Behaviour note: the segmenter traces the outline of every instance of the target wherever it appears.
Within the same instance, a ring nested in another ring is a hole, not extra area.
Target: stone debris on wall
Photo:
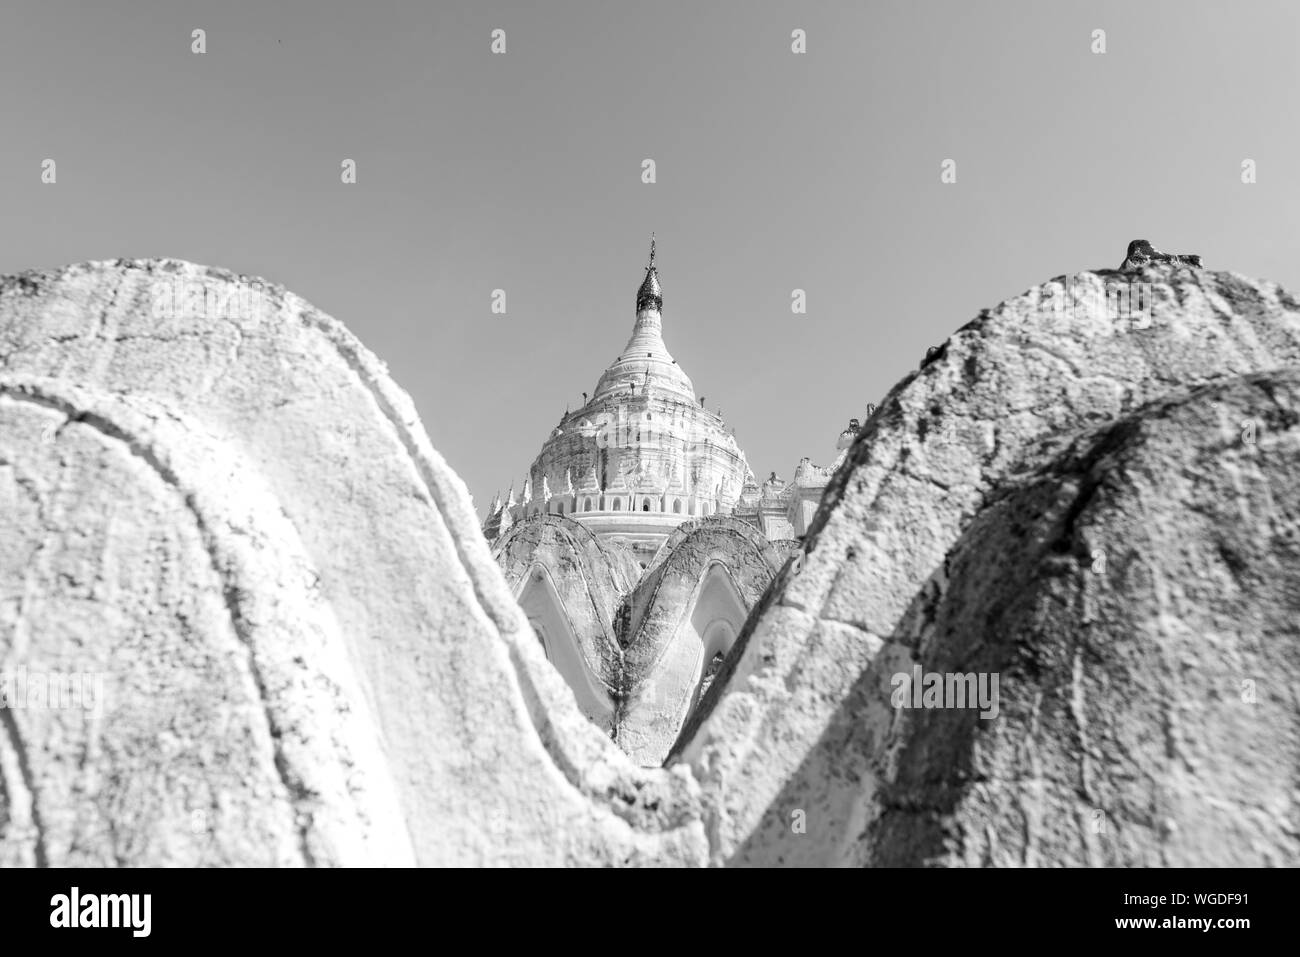
[[[699,661],[685,721],[663,767],[643,768],[615,742],[630,675],[650,675],[672,650],[684,591],[711,589],[703,636],[734,585],[711,572],[725,521],[703,519],[648,563],[591,548],[560,519],[514,535],[598,583],[539,582],[543,595],[605,597],[588,613],[612,638],[588,649],[613,707],[604,732],[583,712],[507,581],[533,569],[525,550],[504,575],[480,530],[463,484],[432,448],[408,398],[342,325],[280,287],[172,259],[91,263],[0,280],[0,673],[96,677],[92,708],[51,707],[48,700],[0,709],[0,864],[1026,865],[1295,864],[1300,730],[1294,698],[1300,523],[1294,487],[1300,416],[1300,302],[1274,284],[1130,252],[1127,268],[1061,276],[981,313],[894,388],[856,434],[797,552],[761,558],[779,572],[754,603],[724,662]],[[929,674],[970,695],[960,706],[931,707]],[[663,747],[655,710],[634,731]]]

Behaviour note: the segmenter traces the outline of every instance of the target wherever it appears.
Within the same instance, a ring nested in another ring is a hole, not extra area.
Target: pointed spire
[[[502,504],[499,489],[495,493],[490,506],[489,515],[496,515],[501,509]]]
[[[509,488],[507,499],[504,507],[507,511],[516,507],[517,503],[512,482]]]
[[[543,474],[541,496],[543,502],[549,502],[552,496],[547,476]]]
[[[686,476],[684,457],[674,456],[673,463],[674,473],[673,477],[675,486],[683,490],[688,488]]]
[[[662,291],[655,263],[655,240],[652,232],[650,251],[650,257],[645,276],[637,294],[636,309],[638,313],[645,309],[662,310]]]
[[[652,257],[645,268],[645,276],[637,294],[637,309],[632,334],[623,350],[601,375],[591,399],[596,405],[610,399],[618,401],[634,390],[637,397],[654,392],[669,393],[675,401],[694,401],[695,389],[689,378],[675,361],[664,343],[662,329],[662,294],[652,240]]]
[[[623,455],[618,459],[613,470],[614,474],[606,487],[607,490],[626,490],[629,488],[627,480],[627,470],[631,457],[627,455]]]
[[[531,503],[532,499],[532,487],[531,476],[525,480],[525,482],[522,494],[522,504],[526,505]]]

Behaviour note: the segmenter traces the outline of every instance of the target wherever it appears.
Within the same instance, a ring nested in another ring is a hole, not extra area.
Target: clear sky
[[[520,479],[567,405],[575,408],[628,338],[650,231],[658,236],[667,344],[712,408],[721,408],[760,479],[773,469],[787,479],[801,455],[827,465],[839,430],[979,310],[1059,273],[1119,263],[1131,238],[1300,289],[1295,223],[1300,219],[1300,2],[1212,2],[650,2],[87,2],[3,0],[0,24],[0,272],[119,257],[174,256],[276,280],[347,323],[413,396],[434,444],[468,483],[481,513],[494,491]],[[791,314],[794,288],[807,290],[807,315]],[[356,160],[357,184],[340,183],[342,160]],[[56,159],[57,183],[41,184],[43,159]],[[792,30],[806,30],[807,53],[791,53]],[[207,53],[191,53],[193,29],[206,30]],[[1257,183],[1241,183],[1242,160],[1256,161]],[[506,290],[506,315],[490,312],[495,288]],[[656,161],[657,183],[641,183],[643,159]],[[956,183],[940,183],[943,160],[956,160]],[[490,33],[506,31],[506,54],[492,54]],[[1105,30],[1106,53],[1092,53],[1095,29]]]

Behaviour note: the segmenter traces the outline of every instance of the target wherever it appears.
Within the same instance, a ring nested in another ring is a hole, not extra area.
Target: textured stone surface
[[[907,710],[891,734],[888,781],[870,840],[873,864],[1110,866],[1277,865],[1300,862],[1300,794],[1294,785],[1300,761],[1300,720],[1294,692],[1300,677],[1300,370],[1240,378],[1160,401],[1071,443],[1044,470],[1007,482],[949,553],[944,573],[926,584],[898,632],[927,672],[1000,672],[998,720],[981,721],[973,710]]]
[[[283,289],[265,286],[232,313],[218,300],[247,279],[173,260],[89,264],[6,279],[0,287],[0,493],[16,504],[0,514],[0,669],[105,671],[105,715],[10,709],[0,711],[0,859],[7,863],[93,864],[690,862],[703,860],[705,844],[687,773],[643,775],[577,711],[492,562],[463,485],[431,448],[412,406],[381,366],[341,325]],[[155,316],[158,282],[217,292],[219,319],[200,309]]]
[[[480,534],[463,485],[431,448],[408,399],[341,325],[283,289],[266,287],[235,315],[156,316],[156,282],[243,289],[241,277],[170,260],[87,264],[0,281],[0,670],[103,672],[104,716],[49,709],[0,709],[0,864],[753,864],[1296,863],[1296,494],[1300,303],[1273,285],[1167,262],[1049,282],[979,315],[894,389],[861,430],[797,553],[759,604],[666,769],[641,770],[586,718],[545,654]],[[899,711],[890,706],[890,676],[919,663],[928,670],[1000,670],[1000,713],[988,722],[957,711]],[[1113,314],[1107,285],[1140,283],[1149,314]]]
[[[1127,273],[1103,271],[1048,282],[985,312],[950,338],[923,368],[897,385],[863,429],[846,464],[829,487],[799,562],[790,566],[743,633],[725,694],[711,695],[711,710],[680,753],[702,782],[716,863],[873,863],[872,833],[889,797],[897,711],[889,706],[889,676],[913,668],[910,609],[941,581],[949,555],[969,526],[1010,481],[1050,465],[1065,442],[1168,396],[1202,384],[1300,364],[1300,304],[1276,286],[1232,274],[1163,264]],[[1107,284],[1148,283],[1151,306],[1146,316],[1117,316],[1107,307]],[[1144,500],[1132,524],[1186,525],[1187,507],[1175,499]],[[1206,803],[1222,784],[1184,780],[1186,799]],[[995,834],[1025,826],[1014,810],[1005,807],[1007,817],[987,822]],[[1266,538],[1273,514],[1258,513],[1253,533]],[[1295,753],[1282,750],[1272,756],[1295,771]],[[806,834],[791,830],[796,811],[806,817]],[[1206,776],[1225,769],[1221,763],[1202,768]],[[1240,861],[1260,857],[1237,847]],[[1185,627],[1199,628],[1194,608]],[[1110,664],[1097,661],[1092,667],[1103,675]],[[951,619],[975,627],[962,612]],[[1048,632],[1041,640],[1069,642]],[[995,592],[1011,600],[1014,588]]]
[[[101,715],[92,707],[42,707],[25,692],[1,712],[0,763],[9,816],[0,850],[6,863],[94,864],[229,863],[276,865],[340,861],[412,862],[409,839],[385,823],[400,816],[397,792],[336,623],[314,586],[316,573],[292,525],[237,453],[173,410],[142,399],[90,394],[58,381],[0,376],[0,616],[4,631],[2,671],[32,680],[38,674],[103,675]]]

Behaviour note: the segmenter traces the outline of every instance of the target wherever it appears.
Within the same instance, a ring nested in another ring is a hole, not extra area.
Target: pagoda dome
[[[664,342],[661,315],[663,291],[655,263],[652,239],[650,259],[637,292],[637,310],[631,338],[616,360],[602,373],[593,395],[580,408],[567,412],[543,444],[528,473],[525,488],[527,503],[514,510],[530,516],[543,512],[567,513],[601,538],[630,546],[646,561],[678,525],[689,519],[732,510],[751,474],[743,453],[718,413],[705,408],[697,398],[692,381],[671,357]]]

